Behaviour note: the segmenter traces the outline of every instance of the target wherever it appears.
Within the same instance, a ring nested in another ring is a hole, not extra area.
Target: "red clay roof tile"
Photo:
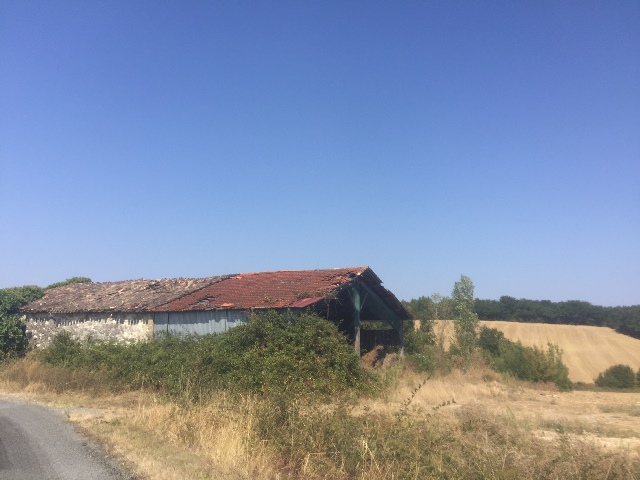
[[[253,308],[259,309],[280,308],[303,308],[330,295],[330,294],[366,271],[369,267],[355,267],[324,270],[308,270],[247,273],[231,276],[220,282],[212,284],[192,293],[158,307],[154,311],[179,311],[202,310],[222,308],[248,309]]]

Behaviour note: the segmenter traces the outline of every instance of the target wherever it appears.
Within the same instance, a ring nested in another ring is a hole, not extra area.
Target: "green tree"
[[[477,315],[474,310],[474,288],[473,283],[469,277],[461,275],[460,281],[455,282],[452,294],[452,298],[454,309],[454,327],[456,348],[462,356],[467,357],[477,346],[478,336],[479,320]]]
[[[46,289],[37,286],[30,285],[26,286],[0,289],[0,360],[25,355],[28,345],[28,339],[25,325],[16,314],[22,306],[43,296]],[[48,289],[69,284],[90,282],[91,280],[85,277],[73,277],[62,282],[55,283],[46,287]]]
[[[26,332],[26,325],[14,314],[21,307],[27,303],[41,297],[45,293],[42,288],[35,286],[23,286],[10,288],[0,289],[0,360],[18,357],[25,354],[28,346],[28,338]]]
[[[595,381],[595,384],[600,387],[617,388],[622,389],[635,387],[636,381],[636,375],[630,366],[619,364],[608,368],[604,372],[600,373]]]
[[[21,287],[16,287],[0,289],[0,316],[17,312],[18,309],[24,305],[43,296],[45,291],[40,287],[36,286],[23,286]]]
[[[410,311],[414,318],[422,321],[426,321],[433,318],[433,311],[434,307],[431,298],[423,296],[421,296],[416,299],[412,299],[408,302],[402,302],[405,308]]]
[[[26,325],[15,315],[4,316],[0,315],[0,361],[9,358],[15,358],[25,354],[28,346],[28,339],[26,333]]]

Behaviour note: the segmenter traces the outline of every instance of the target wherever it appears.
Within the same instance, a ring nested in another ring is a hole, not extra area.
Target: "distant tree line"
[[[575,300],[560,302],[552,302],[548,300],[538,300],[518,299],[503,295],[499,300],[489,300],[475,299],[474,304],[475,311],[481,320],[496,320],[535,323],[600,326],[613,328],[620,333],[640,339],[640,305],[629,306],[606,307],[594,305],[588,302]],[[453,310],[451,298],[435,294],[428,297],[423,296],[403,303],[406,308],[418,319],[452,319]]]
[[[561,302],[553,302],[546,300],[537,300],[517,299],[508,296],[504,296],[497,300],[475,300],[475,310],[481,320],[498,320],[537,323],[600,326],[613,328],[620,333],[640,339],[640,305],[629,306],[606,307],[594,305],[588,302],[573,300]]]

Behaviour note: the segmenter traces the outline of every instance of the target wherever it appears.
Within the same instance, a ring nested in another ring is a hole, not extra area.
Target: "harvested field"
[[[597,375],[612,365],[619,364],[630,365],[636,372],[640,367],[640,340],[620,334],[609,328],[590,326],[558,325],[496,321],[480,321],[482,325],[502,331],[507,338],[513,341],[521,341],[523,345],[541,347],[546,349],[548,343],[557,344],[563,351],[563,360],[569,370],[569,378],[575,382],[593,383]],[[436,333],[444,335],[446,344],[453,334],[453,326],[452,321],[436,321]]]

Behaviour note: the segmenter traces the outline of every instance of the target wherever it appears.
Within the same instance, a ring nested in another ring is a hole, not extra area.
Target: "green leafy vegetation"
[[[0,361],[7,359],[16,358],[22,356],[26,353],[28,346],[28,340],[25,325],[15,313],[22,306],[29,302],[39,298],[45,293],[42,288],[35,286],[24,286],[2,289],[0,289]]]
[[[36,286],[24,286],[20,287],[16,287],[0,289],[0,315],[7,315],[16,313],[19,308],[26,304],[43,296],[45,291],[43,288]]]
[[[408,363],[418,370],[432,373],[436,370],[447,371],[453,364],[466,368],[472,360],[474,352],[479,348],[491,368],[498,372],[507,374],[521,380],[535,382],[550,382],[556,384],[560,389],[567,390],[572,388],[572,383],[569,379],[567,366],[562,362],[562,352],[558,346],[549,344],[547,350],[525,346],[518,342],[513,342],[505,338],[504,334],[498,330],[485,327],[479,328],[479,321],[474,309],[474,287],[471,279],[463,275],[459,281],[455,283],[451,298],[451,307],[455,315],[454,324],[455,337],[449,352],[445,352],[442,344],[438,344],[434,335],[432,322],[428,320],[421,322],[421,328],[416,331],[406,331],[405,336],[405,349]],[[413,303],[412,308],[422,307],[424,312],[432,300],[422,297],[422,301]]]
[[[610,367],[603,372],[599,374],[595,382],[596,386],[609,388],[622,389],[634,388],[640,379],[640,369],[637,375],[630,366],[619,364]]]
[[[186,391],[193,399],[214,390],[225,389],[275,395],[284,394],[292,395],[311,394],[318,396],[329,396],[364,387],[370,380],[367,373],[360,368],[357,356],[335,325],[310,312],[299,315],[269,312],[250,317],[248,323],[220,335],[190,336],[165,335],[151,341],[131,344],[75,341],[65,332],[58,334],[50,346],[37,354],[47,364],[76,369],[84,369],[104,375],[129,388],[151,388],[174,395],[183,395]]]
[[[7,359],[16,358],[24,355],[27,351],[28,343],[25,324],[16,315],[0,316],[0,361]]]
[[[409,301],[402,301],[403,306],[416,318],[424,321],[428,320],[451,319],[453,316],[453,311],[454,309],[452,299],[449,297],[443,296],[438,293],[435,293],[428,297],[422,296],[416,299],[412,299]]]
[[[91,283],[91,279],[86,277],[73,277],[63,281],[54,283],[46,287],[46,289],[50,289],[68,285],[72,284],[83,283]]]
[[[454,321],[455,343],[452,349],[461,356],[468,359],[477,346],[479,320],[477,315],[474,310],[474,287],[473,283],[469,277],[462,275],[460,281],[455,282],[452,295],[454,310]]]
[[[419,371],[432,373],[438,368],[442,369],[442,360],[445,356],[444,348],[436,343],[436,337],[433,330],[433,322],[426,320],[414,325],[414,322],[405,322],[404,343],[405,355],[409,364]]]
[[[546,351],[540,348],[524,346],[519,342],[513,342],[505,338],[502,332],[491,328],[481,327],[478,343],[491,367],[497,371],[511,375],[521,380],[535,382],[554,382],[561,390],[568,390],[572,388],[572,384],[568,376],[568,370],[562,361],[562,352],[558,346],[549,344]]]
[[[28,347],[28,338],[25,325],[20,320],[17,313],[20,308],[30,302],[38,299],[42,297],[47,289],[53,288],[70,284],[90,282],[91,280],[85,277],[74,277],[61,282],[55,283],[45,288],[29,285],[30,286],[15,287],[0,289],[0,360],[19,357],[24,355],[27,351]]]

